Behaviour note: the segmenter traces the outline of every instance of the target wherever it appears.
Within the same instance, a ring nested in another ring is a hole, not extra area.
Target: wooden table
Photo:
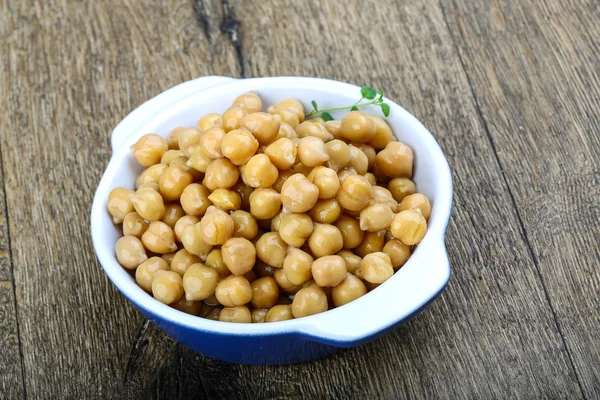
[[[600,398],[600,4],[595,0],[410,0],[282,1],[203,0],[189,1],[121,0],[77,2],[72,0],[0,1],[0,120],[3,193],[0,198],[0,398],[293,398]],[[192,352],[170,340],[142,317],[108,281],[93,253],[89,230],[89,211],[95,188],[111,155],[108,134],[131,109],[177,83],[208,74],[241,77],[284,75],[314,76],[384,87],[387,95],[409,110],[433,132],[448,158],[454,178],[455,202],[446,240],[453,270],[448,288],[427,311],[394,332],[374,342],[314,362],[282,367],[251,367],[222,363]]]

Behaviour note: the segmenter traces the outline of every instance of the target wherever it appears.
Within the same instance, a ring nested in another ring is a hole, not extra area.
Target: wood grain
[[[499,1],[441,0],[465,69],[467,73],[491,143],[495,148],[504,177],[510,189],[512,201],[519,211],[519,223],[537,270],[543,280],[544,288],[585,397],[600,398],[600,268],[600,123],[600,30],[597,23],[600,19],[599,2],[589,1],[556,2],[520,1],[517,8],[510,2]]]

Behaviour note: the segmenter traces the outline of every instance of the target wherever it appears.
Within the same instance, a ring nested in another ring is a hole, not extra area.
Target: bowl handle
[[[155,115],[170,105],[186,97],[203,90],[231,81],[233,78],[217,76],[205,76],[175,86],[167,90],[147,101],[128,114],[114,129],[111,136],[111,147],[113,153],[133,134],[137,131],[141,124],[145,122],[144,115]]]
[[[422,263],[428,263],[433,266],[431,275],[424,278],[421,286],[415,290],[415,301],[419,305],[399,314],[393,305],[401,304],[402,293],[393,286],[376,288],[385,292],[383,302],[374,306],[369,296],[355,300],[360,303],[351,316],[343,312],[331,312],[330,318],[325,318],[317,324],[312,325],[302,332],[302,336],[318,342],[340,347],[351,347],[367,342],[388,332],[419,313],[442,292],[448,281],[450,274],[449,261],[443,239],[440,239],[428,253],[417,262]]]

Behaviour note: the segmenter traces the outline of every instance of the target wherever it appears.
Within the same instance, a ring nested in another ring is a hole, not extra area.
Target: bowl
[[[142,170],[128,148],[143,135],[151,132],[166,136],[171,129],[179,125],[194,126],[201,115],[211,112],[224,112],[237,95],[252,90],[257,91],[266,106],[288,97],[299,99],[309,110],[311,100],[316,100],[322,109],[353,103],[360,97],[360,88],[349,84],[323,79],[296,77],[275,77],[238,80],[224,77],[204,77],[180,84],[158,95],[131,112],[113,131],[111,141],[113,153],[95,194],[91,214],[91,233],[96,254],[107,275],[120,292],[165,333],[188,348],[210,357],[234,363],[272,365],[302,362],[370,341],[388,332],[419,313],[443,290],[450,276],[449,262],[444,243],[444,237],[451,210],[452,186],[449,166],[438,144],[428,130],[414,117],[400,106],[387,99],[391,112],[387,120],[398,139],[413,148],[415,156],[414,180],[418,189],[430,199],[432,207],[427,233],[406,264],[377,289],[350,303],[323,313],[303,318],[273,323],[251,324],[227,323],[205,319],[184,313],[159,302],[140,288],[133,277],[117,262],[114,249],[121,234],[106,210],[106,202],[109,192],[118,186],[134,189],[135,178]],[[379,109],[366,107],[365,112],[381,115]],[[331,113],[338,120],[343,113]]]

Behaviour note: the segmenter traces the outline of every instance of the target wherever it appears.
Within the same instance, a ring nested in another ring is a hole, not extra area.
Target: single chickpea
[[[218,127],[212,127],[203,133],[198,143],[198,148],[202,149],[203,153],[207,155],[210,159],[216,159],[222,157],[221,146],[223,140],[225,136],[225,132],[222,128]]]
[[[406,245],[410,246],[418,244],[423,238],[427,230],[427,223],[419,208],[415,210],[405,210],[398,213],[392,222],[389,229],[394,236],[396,238]]]
[[[391,261],[388,255],[382,252],[375,252],[364,256],[359,267],[355,272],[357,277],[371,283],[380,284],[391,278],[394,272],[392,266]]]
[[[392,210],[387,205],[379,204],[373,204],[363,209],[360,214],[360,229],[364,231],[375,232],[388,229],[394,217]]]
[[[328,301],[325,293],[319,286],[311,286],[300,290],[296,294],[292,303],[292,313],[295,318],[299,318],[324,312],[328,310]]]
[[[374,195],[374,199],[375,203],[387,206],[392,210],[396,210],[397,206],[397,202],[396,201],[389,190],[381,186],[374,186],[373,189]]]
[[[169,166],[160,177],[159,182],[159,188],[161,194],[165,200],[170,201],[179,200],[180,197],[184,189],[193,182],[193,178],[191,174],[187,172],[182,168],[178,166]]]
[[[362,151],[363,154],[367,157],[368,163],[368,170],[370,170],[374,167],[376,160],[376,151],[373,147],[368,144],[362,143],[354,143],[351,145]]]
[[[325,143],[319,137],[306,136],[299,140],[297,152],[298,160],[304,165],[310,167],[314,167],[322,164],[329,160],[329,155],[326,150]]]
[[[230,188],[239,194],[241,199],[241,209],[248,210],[250,206],[249,201],[249,195],[253,192],[254,188],[246,185],[243,181],[239,180],[235,185]]]
[[[326,121],[324,124],[327,131],[336,139],[340,139],[340,135],[339,130],[340,132],[341,121],[337,120],[332,120],[330,121]]]
[[[180,202],[183,209],[188,215],[200,217],[204,215],[211,203],[208,197],[210,192],[202,185],[197,183],[192,183],[185,187],[180,197]]]
[[[177,244],[176,246],[173,230],[168,225],[161,221],[153,221],[143,235],[141,240],[145,248],[155,253],[162,254],[177,250]]]
[[[212,160],[209,156],[205,154],[202,148],[196,147],[191,154],[189,159],[187,160],[185,165],[189,167],[198,172],[205,173]]]
[[[254,309],[251,311],[252,323],[264,323],[265,321],[266,316],[269,310],[265,309]]]
[[[395,141],[389,143],[384,149],[379,152],[376,157],[376,164],[383,174],[389,178],[404,177],[410,178],[413,173],[413,152],[411,148],[400,142]]]
[[[282,217],[278,231],[280,236],[288,245],[296,247],[301,247],[313,231],[313,222],[309,215],[305,214],[287,214]]]
[[[328,256],[324,256],[317,259],[312,263],[311,268],[312,276],[317,285],[321,287],[333,287],[339,285],[346,275],[347,271],[344,259],[337,255],[330,255]]]
[[[357,147],[353,145],[348,145],[350,156],[347,166],[353,168],[359,175],[363,175],[368,172],[368,168],[369,162],[367,157],[364,152]]]
[[[138,162],[140,164],[146,168],[159,163],[163,154],[168,150],[168,144],[166,140],[160,136],[155,134],[146,134],[139,139],[135,144],[131,146],[131,151]]]
[[[276,139],[284,138],[291,139],[296,139],[298,136],[294,128],[285,122],[281,122],[279,130]]]
[[[337,221],[335,225],[341,233],[343,240],[343,249],[352,249],[360,245],[364,237],[364,233],[360,226],[359,221],[354,218],[347,216],[343,215]]]
[[[249,282],[245,277],[232,275],[220,281],[217,285],[215,291],[215,295],[219,303],[227,307],[234,307],[244,305],[251,301],[252,297],[252,290]]]
[[[217,271],[201,263],[196,263],[191,265],[190,265],[183,276],[182,282],[186,300],[191,301],[200,301],[214,295],[216,287],[220,279],[219,274]]]
[[[236,184],[239,177],[239,169],[226,158],[220,158],[212,161],[207,167],[203,183],[210,191],[220,188],[230,188]]]
[[[233,221],[228,214],[214,206],[209,206],[204,216],[199,223],[199,229],[203,240],[210,245],[222,245],[232,236],[234,227]]]
[[[308,240],[308,244],[311,251],[317,258],[337,253],[343,246],[343,238],[339,229],[333,225],[316,223],[312,234],[311,235]]]
[[[220,277],[223,278],[231,275],[231,271],[227,267],[224,262],[221,249],[212,249],[206,258],[205,265],[212,268],[218,272]]]
[[[272,163],[274,165],[280,170],[286,170],[292,167],[296,163],[297,149],[296,144],[291,140],[287,138],[280,138],[268,145],[265,150],[265,155],[267,155]]]
[[[319,193],[319,189],[302,174],[293,174],[283,185],[281,191],[281,198],[284,209],[291,212],[300,213],[307,212],[314,206],[318,199]]]
[[[186,130],[188,128],[180,126],[182,127],[177,127],[171,130],[168,135],[166,141],[167,139],[168,148],[171,149],[175,150],[179,150],[179,136],[182,132]]]
[[[166,261],[159,257],[153,257],[148,259],[139,265],[136,270],[135,275],[136,283],[144,290],[149,293],[153,292],[152,291],[152,281],[153,281],[155,272],[161,270],[167,271],[169,267]]]
[[[350,175],[342,183],[337,198],[342,208],[352,211],[359,211],[361,210],[373,202],[373,189],[371,185],[365,177],[360,175]]]
[[[328,199],[332,198],[336,196],[339,190],[340,186],[340,182],[337,173],[333,169],[321,166],[318,166],[313,169],[307,178],[319,189],[319,199]]]
[[[337,221],[341,214],[341,208],[339,204],[336,199],[324,199],[318,201],[310,211],[310,215],[314,222],[329,224],[333,224]]]
[[[276,305],[268,311],[265,317],[265,322],[275,322],[279,321],[290,320],[294,318],[291,305]]]
[[[179,138],[179,148],[183,153],[186,157],[190,157],[193,151],[197,146],[202,135],[202,131],[194,126],[193,128],[189,128],[180,133]]]
[[[405,197],[398,206],[397,211],[399,212],[407,210],[414,210],[419,209],[426,221],[430,216],[431,212],[431,208],[430,203],[426,196],[421,193],[415,193]]]
[[[175,253],[172,260],[170,264],[170,270],[178,273],[183,277],[189,267],[194,264],[200,263],[201,259],[197,256],[191,253],[185,249],[181,249]]]
[[[183,297],[178,301],[170,305],[170,306],[182,312],[196,316],[200,316],[205,317],[210,311],[206,305],[199,301],[188,301]],[[207,307],[207,309],[203,309],[203,306]]]
[[[183,230],[181,238],[181,242],[186,250],[195,255],[201,258],[201,260],[205,260],[208,255],[212,249],[212,245],[205,242],[200,231],[200,223],[195,224],[187,227]]]
[[[234,223],[233,237],[241,237],[250,240],[254,239],[256,237],[258,230],[256,219],[249,213],[243,210],[235,210],[230,216]]]
[[[244,238],[235,238],[231,237],[225,242],[221,248],[223,260],[228,269],[235,275],[243,275],[252,270],[256,261],[256,250],[253,244],[248,240]]]
[[[178,157],[185,157],[182,151],[180,150],[168,150],[168,151],[164,153],[161,159],[161,164],[164,164],[168,166],[172,160]]]
[[[378,232],[365,232],[363,239],[359,246],[353,249],[354,253],[359,256],[362,257],[370,253],[376,252],[380,252],[382,249],[384,244],[385,236],[386,231],[380,231]]]
[[[242,104],[247,112],[248,113],[254,113],[262,111],[262,102],[258,95],[254,92],[248,92],[239,96],[234,100],[233,104]]]
[[[299,162],[292,168],[292,171],[295,173],[300,173],[304,175],[306,178],[309,175],[313,168],[311,167],[309,167]]]
[[[252,192],[250,196],[250,212],[255,218],[263,220],[270,219],[276,216],[279,212],[281,208],[281,195],[271,188],[265,189],[257,189]]]
[[[224,112],[221,118],[223,122],[222,127],[225,132],[240,128],[242,126],[242,122],[247,113],[243,105],[236,104],[233,105]]]
[[[241,199],[240,195],[236,192],[232,190],[221,188],[217,188],[208,196],[208,200],[215,206],[223,210],[236,210],[240,208],[241,204]]]
[[[128,236],[134,236],[141,239],[142,234],[146,231],[150,223],[146,221],[136,212],[131,212],[126,215],[123,221],[123,235]]]
[[[305,121],[298,125],[295,130],[299,138],[311,137],[315,137],[320,139],[324,142],[328,142],[334,138],[332,134],[326,129],[324,124],[312,120],[308,121]]]
[[[375,125],[371,119],[365,114],[359,111],[352,111],[345,115],[341,122],[339,133],[346,140],[353,142],[362,142],[364,143],[370,141],[375,136],[376,130]]]
[[[394,269],[398,269],[406,263],[409,258],[411,254],[410,247],[395,239],[394,239],[387,242],[383,248],[383,252],[389,256],[391,261],[392,266]]]
[[[221,142],[221,153],[231,161],[235,165],[239,166],[247,163],[250,158],[255,155],[256,151],[258,150],[259,144],[255,137],[245,128],[233,130],[227,133]]]
[[[251,132],[261,145],[267,145],[274,141],[278,136],[281,120],[272,115],[272,114],[260,112],[249,114],[241,121],[241,126]]]
[[[214,126],[218,126],[218,127],[222,126],[223,122],[220,114],[216,113],[209,113],[199,119],[197,123],[197,127],[203,132],[208,130]]]
[[[166,165],[162,164],[156,164],[149,167],[140,174],[136,179],[135,188],[138,189],[142,186],[147,184],[154,183],[158,184],[160,176],[163,174],[167,167]]]
[[[350,158],[350,150],[348,145],[340,139],[335,139],[325,144],[326,150],[329,156],[329,160],[324,164],[335,171],[339,171],[348,165]]]
[[[276,167],[271,162],[268,156],[264,154],[258,154],[253,156],[243,168],[242,178],[247,185],[256,188],[267,188],[272,186],[277,179],[279,173]]]
[[[182,242],[182,237],[184,229],[188,227],[196,224],[200,222],[200,220],[198,217],[191,215],[186,215],[178,220],[175,225],[173,231],[174,229],[175,238],[177,242]]]
[[[362,258],[355,254],[350,250],[343,250],[337,253],[337,255],[338,255],[344,259],[348,273],[354,274],[355,270],[359,267],[360,263],[362,260]]]
[[[387,123],[379,117],[375,116],[369,116],[369,119],[374,123],[375,127],[375,134],[373,138],[368,142],[369,145],[378,150],[386,147],[388,143],[395,141],[396,139]]]
[[[183,288],[182,279],[180,275],[171,271],[165,271],[159,270],[154,273],[154,278],[152,282],[152,294],[157,300],[165,304],[171,304],[181,299],[184,293]]]
[[[134,211],[134,207],[132,202],[132,198],[136,192],[122,187],[118,187],[110,191],[107,202],[107,208],[112,217],[112,220],[114,224],[122,223],[126,215]]]
[[[357,299],[367,293],[367,289],[364,283],[358,278],[350,273],[346,273],[346,276],[342,282],[337,286],[332,288],[332,299],[335,306],[339,307]]]
[[[165,214],[161,220],[162,222],[166,223],[169,227],[174,228],[175,224],[181,218],[187,214],[185,212],[179,203],[171,203],[166,205],[165,206]]]
[[[401,202],[408,196],[416,193],[416,186],[414,182],[408,178],[393,178],[388,184],[388,188],[391,193],[393,197],[397,202]]]
[[[277,232],[268,232],[261,236],[256,243],[256,253],[259,259],[271,266],[278,268],[282,268],[288,245],[280,236]]]
[[[247,306],[243,306],[231,307],[224,307],[221,311],[219,315],[218,320],[222,322],[239,323],[251,323],[252,319],[250,311]]]
[[[283,263],[283,271],[288,281],[294,285],[300,285],[311,279],[312,277],[311,265],[314,260],[309,254],[295,247],[289,247]]]
[[[276,305],[279,297],[279,288],[274,278],[268,276],[257,279],[251,283],[252,295],[251,303],[253,307],[258,309],[263,308],[270,308]]]

